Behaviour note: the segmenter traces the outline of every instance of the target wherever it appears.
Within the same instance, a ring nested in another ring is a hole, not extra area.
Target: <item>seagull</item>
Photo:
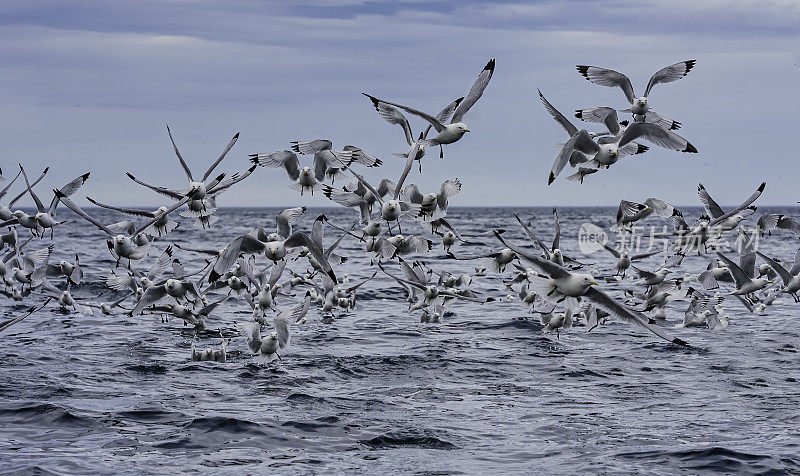
[[[754,278],[755,253],[750,250],[742,250],[741,257],[742,263],[746,269],[744,269],[719,252],[716,252],[717,256],[724,262],[735,282],[736,289],[729,294],[741,296],[746,300],[753,302],[751,295],[772,283],[772,281],[766,278]]]
[[[295,306],[279,313],[273,320],[274,332],[262,339],[260,324],[256,322],[249,322],[238,325],[240,333],[246,338],[248,347],[253,354],[257,355],[257,362],[268,363],[280,358],[278,351],[287,348],[290,342],[290,326],[302,320],[307,313],[310,306],[311,297],[308,291],[303,300]]]
[[[627,250],[619,251],[604,243],[603,247],[619,260],[615,263],[616,275],[622,274],[623,279],[625,276],[626,270],[630,267],[633,262],[661,253],[663,250],[642,253],[631,255]]]
[[[669,342],[680,345],[689,345],[684,341],[678,338],[670,338],[657,328],[650,325],[646,316],[619,303],[595,287],[597,283],[591,275],[572,273],[554,262],[540,258],[513,244],[506,241],[498,230],[493,231],[500,242],[512,250],[521,258],[534,265],[537,270],[542,273],[535,281],[536,285],[542,292],[536,291],[539,295],[544,297],[549,294],[548,299],[552,301],[557,294],[563,300],[581,298],[587,300],[596,307],[623,321],[634,323],[644,328],[655,335]]]
[[[75,213],[107,234],[111,239],[108,243],[110,250],[117,256],[117,266],[121,258],[125,258],[129,260],[129,268],[131,260],[139,260],[145,257],[149,250],[150,241],[145,241],[145,244],[139,245],[135,240],[160,217],[151,218],[138,228],[132,231],[127,235],[120,233],[116,233],[110,228],[89,215],[69,199],[59,190],[54,190],[55,195],[61,202]],[[169,208],[164,214],[168,214],[172,212],[189,201],[190,196],[185,196]]]
[[[653,215],[663,218],[682,217],[682,212],[670,204],[662,200],[651,197],[641,204],[636,202],[621,200],[616,217],[616,227],[618,231],[625,229],[625,226]]]
[[[465,133],[470,131],[462,121],[463,117],[482,95],[493,74],[495,66],[495,59],[490,59],[465,97],[456,107],[450,123],[445,125],[435,117],[414,108],[379,99],[366,93],[362,93],[372,101],[378,110],[380,103],[399,108],[409,113],[416,115],[429,122],[438,134],[430,139],[424,139],[419,142],[421,146],[426,147],[453,143],[462,138]],[[407,155],[411,157],[416,157],[416,153]]]
[[[539,92],[539,96],[546,109],[553,117],[566,131],[570,138],[562,147],[552,167],[548,180],[548,185],[552,183],[568,162],[573,166],[586,161],[593,168],[610,167],[621,157],[642,152],[639,145],[633,141],[638,138],[647,140],[661,147],[683,152],[696,153],[697,149],[685,139],[673,132],[664,129],[657,125],[648,123],[635,123],[625,128],[624,132],[617,138],[595,141],[592,135],[584,129],[579,130]]]
[[[58,198],[54,197],[48,208],[45,208],[42,202],[33,190],[26,173],[20,163],[20,169],[26,183],[27,191],[36,204],[37,212],[34,216],[28,216],[25,212],[18,210],[13,213],[18,223],[22,226],[30,229],[33,234],[41,237],[46,229],[50,229],[51,233],[51,240],[53,237],[53,227],[61,224],[55,220],[56,209],[59,202]],[[69,196],[75,193],[89,177],[89,173],[86,173],[73,180],[58,190],[62,195]],[[0,226],[11,224],[11,220],[0,224]]]
[[[422,211],[422,205],[402,200],[400,196],[403,184],[413,164],[414,151],[419,148],[419,144],[415,143],[411,149],[403,172],[394,189],[391,200],[383,200],[381,193],[366,181],[363,176],[350,169],[351,172],[361,184],[370,191],[372,195],[381,206],[381,217],[389,227],[391,222],[396,221],[398,225],[398,231],[402,232],[400,225],[400,219],[408,216],[413,217],[417,217],[421,215]],[[340,200],[341,204],[354,202],[345,202],[341,195],[330,190],[330,198]],[[362,212],[362,223],[364,220],[364,214],[366,210],[362,205],[358,204],[359,208]]]
[[[677,129],[681,125],[650,110],[648,96],[655,85],[668,83],[676,81],[687,75],[696,64],[696,60],[689,60],[679,62],[661,69],[652,75],[647,85],[643,96],[637,98],[629,78],[625,75],[613,70],[594,66],[582,65],[575,66],[579,73],[592,83],[604,86],[621,88],[631,106],[622,112],[632,112],[635,121],[664,124],[668,124],[667,129]]]
[[[415,141],[407,118],[396,108],[372,96],[368,95],[380,117],[390,124],[399,125],[403,130],[408,147],[412,147]],[[442,124],[446,123],[451,117],[461,102],[465,97],[461,97],[449,104],[436,116],[436,120]],[[414,160],[418,160],[421,173],[421,160],[425,154],[425,148],[421,146],[417,151]],[[420,134],[419,140],[423,140],[432,127],[432,123],[425,131]],[[408,158],[408,154],[399,154],[400,157]]]
[[[15,218],[15,216],[12,212],[11,209],[19,199],[21,199],[27,192],[27,188],[11,199],[7,205],[0,205],[0,220],[6,221]],[[22,170],[20,167],[20,170],[17,174],[0,192],[0,200],[7,195],[10,188],[21,174]],[[42,180],[49,170],[47,166],[37,179],[31,184],[31,188],[34,187]]]
[[[766,213],[761,216],[757,222],[757,227],[761,236],[765,233],[771,236],[773,230],[777,228],[790,231],[800,238],[800,224],[792,218],[788,216],[780,214],[772,214]]]
[[[192,282],[175,279],[168,279],[162,282],[153,284],[146,289],[143,295],[130,314],[133,315],[141,314],[144,308],[148,307],[155,304],[165,297],[170,296],[178,300],[185,299],[188,301],[197,302],[200,298],[200,294],[197,290]]]
[[[209,348],[204,351],[197,351],[194,340],[192,341],[191,350],[191,361],[213,361],[223,363],[227,362],[227,355],[226,348],[228,343],[220,331],[219,334],[222,340],[218,351]]]
[[[780,277],[783,282],[783,286],[780,290],[781,293],[791,294],[795,302],[800,302],[800,298],[797,293],[800,291],[800,262],[797,261],[797,257],[800,256],[800,250],[796,256],[795,262],[791,269],[787,271],[780,263],[758,251],[754,252],[767,262],[767,263]]]
[[[401,194],[404,200],[411,203],[415,203],[421,205],[421,213],[420,218],[426,221],[433,221],[441,219],[446,215],[449,199],[461,191],[462,183],[457,179],[452,179],[442,182],[438,193],[431,192],[423,195],[415,183],[405,187]]]
[[[209,277],[209,282],[215,282],[233,266],[240,254],[257,254],[264,253],[266,257],[274,262],[284,259],[287,252],[284,244],[286,239],[292,235],[292,228],[306,210],[306,207],[296,207],[282,210],[276,217],[277,228],[275,233],[268,234],[260,227],[235,239],[219,253]]]
[[[352,146],[347,146],[341,151],[336,151],[332,149],[332,142],[329,140],[320,139],[308,141],[294,141],[290,142],[293,151],[305,155],[314,154],[314,161],[315,177],[317,181],[322,181],[327,178],[331,179],[332,184],[340,174],[342,170],[348,167],[354,162],[359,163],[368,167],[377,167],[382,165],[382,161],[370,155],[365,153],[359,148]]]
[[[153,211],[139,209],[118,207],[104,204],[97,201],[87,196],[86,199],[91,203],[99,207],[108,209],[132,216],[146,218],[158,218],[152,225],[152,227],[160,237],[178,228],[179,222],[170,221],[168,216],[165,212],[169,209],[165,206],[161,206],[157,210]]]

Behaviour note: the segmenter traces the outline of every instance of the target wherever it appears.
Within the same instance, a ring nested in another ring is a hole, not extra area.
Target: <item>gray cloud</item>
[[[290,139],[332,138],[336,144],[354,143],[384,158],[387,165],[368,176],[397,176],[401,164],[389,155],[405,148],[399,129],[382,122],[359,92],[366,91],[433,111],[465,92],[488,57],[497,57],[497,72],[486,94],[467,118],[473,132],[446,150],[446,158],[427,157],[423,176],[411,175],[422,188],[433,188],[445,178],[460,176],[465,186],[455,205],[613,204],[619,200],[658,196],[680,204],[696,203],[695,188],[700,180],[725,203],[737,202],[762,180],[769,181],[764,203],[792,203],[797,200],[793,178],[800,172],[791,143],[800,108],[798,56],[798,5],[793,2],[677,2],[589,1],[531,2],[423,1],[395,2],[257,2],[253,1],[147,2],[17,2],[0,7],[0,128],[6,170],[19,161],[35,169],[53,163],[53,177],[70,177],[89,169],[94,173],[85,190],[95,198],[117,203],[157,205],[160,198],[126,181],[124,170],[173,187],[185,185],[162,125],[169,122],[184,153],[199,170],[212,160],[236,130],[243,136],[222,168],[230,172],[247,168],[247,153],[286,148]],[[573,70],[576,63],[590,63],[626,71],[640,89],[656,68],[686,58],[698,58],[698,67],[683,81],[657,88],[651,96],[656,109],[685,123],[682,131],[702,152],[694,157],[657,149],[626,160],[581,186],[559,181],[546,188],[546,177],[563,132],[546,114],[535,95],[539,87],[562,112],[593,105],[625,106],[621,92],[588,84]],[[298,202],[281,171],[259,169],[249,180],[222,196],[222,205],[287,205]]]

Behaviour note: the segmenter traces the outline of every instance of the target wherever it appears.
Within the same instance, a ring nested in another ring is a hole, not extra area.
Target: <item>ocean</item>
[[[3,473],[46,474],[284,473],[289,474],[577,474],[683,473],[800,474],[800,305],[785,295],[763,313],[751,314],[737,300],[725,299],[725,310],[733,318],[727,331],[673,327],[682,321],[687,300],[671,301],[663,331],[687,341],[691,347],[672,345],[632,325],[611,321],[589,332],[582,321],[560,335],[543,333],[539,319],[520,302],[507,300],[511,270],[474,278],[470,289],[498,300],[487,304],[456,302],[440,324],[420,323],[419,312],[409,315],[404,291],[383,273],[359,289],[356,310],[325,320],[313,305],[306,324],[292,327],[292,345],[272,364],[256,364],[234,324],[253,319],[245,300],[226,302],[201,333],[173,318],[164,322],[162,317],[66,313],[52,305],[0,334],[0,457]],[[447,219],[471,242],[453,247],[458,256],[474,256],[502,248],[490,232],[493,227],[507,229],[505,236],[519,244],[527,243],[512,214],[518,212],[547,244],[553,236],[550,208],[451,208]],[[63,208],[59,216],[71,220],[57,231],[52,262],[80,254],[86,281],[72,290],[77,299],[113,301],[100,279],[114,266],[101,232]],[[277,209],[222,209],[212,230],[197,230],[187,224],[157,242],[146,267],[169,242],[216,249],[259,224],[272,229]],[[616,260],[606,251],[583,255],[577,242],[580,225],[591,222],[607,230],[613,223],[616,208],[561,208],[562,252],[607,274]],[[357,239],[346,238],[340,248],[349,260],[335,271],[355,282],[375,272]],[[793,234],[781,230],[759,241],[759,250],[791,262],[800,243]],[[472,273],[481,262],[448,260],[438,240],[430,254],[407,258],[423,260],[435,270]],[[227,363],[190,361],[190,347],[195,335],[200,349],[220,347],[219,331],[230,340]],[[309,209],[298,226],[306,231],[321,211],[345,228],[358,219],[352,209]],[[708,265],[709,255],[689,255],[674,275],[696,275]],[[19,304],[5,298],[0,304],[4,317],[14,317],[31,305],[31,298]],[[201,257],[175,249],[190,272],[205,264]],[[621,288],[633,289],[632,280],[599,286],[619,298]],[[106,223],[124,219],[110,211],[86,209]],[[305,290],[296,288],[296,297],[280,297],[282,309],[300,301]],[[661,254],[638,264],[654,271],[665,259]],[[797,209],[761,208],[749,224],[762,212],[793,213]],[[324,242],[331,243],[341,233],[328,227]],[[302,272],[308,263],[300,259],[287,267]],[[50,244],[49,237],[30,243],[29,250]],[[422,228],[404,223],[405,234],[422,233]],[[702,210],[684,209],[690,222]],[[662,226],[668,222],[651,218],[642,223]]]

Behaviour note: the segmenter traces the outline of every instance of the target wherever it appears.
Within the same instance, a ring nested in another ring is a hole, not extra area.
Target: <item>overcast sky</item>
[[[444,161],[432,152],[424,160],[422,177],[415,171],[408,180],[431,192],[445,179],[459,177],[464,189],[451,205],[608,205],[655,196],[680,205],[699,204],[695,191],[699,181],[723,204],[739,203],[764,180],[768,185],[760,204],[792,204],[799,200],[800,156],[797,145],[800,109],[800,3],[793,0],[754,1],[738,0],[480,2],[465,0],[424,1],[203,1],[171,0],[118,2],[74,0],[7,2],[0,3],[0,163],[6,176],[13,175],[18,161],[33,170],[49,165],[52,171],[41,187],[44,192],[88,170],[93,174],[82,193],[115,204],[161,205],[161,198],[126,179],[125,170],[159,185],[182,189],[187,183],[169,144],[164,124],[168,122],[190,167],[200,175],[237,130],[242,136],[219,170],[231,173],[248,168],[247,154],[287,148],[289,140],[332,139],[336,147],[354,143],[384,160],[385,166],[365,172],[370,179],[398,178],[402,163],[390,154],[407,150],[401,129],[380,119],[361,91],[433,112],[465,93],[489,57],[497,60],[496,72],[484,95],[464,120],[472,130],[460,141],[446,147]],[[589,177],[583,185],[559,179],[548,188],[547,177],[556,153],[555,143],[567,137],[538,101],[537,88],[563,113],[590,106],[627,107],[622,91],[590,84],[574,70],[577,63],[613,68],[630,75],[638,95],[655,70],[684,59],[697,59],[697,66],[681,81],[656,87],[649,97],[653,109],[684,123],[680,133],[698,147],[700,154],[683,154],[653,147],[647,154],[625,158],[609,170]],[[251,177],[219,198],[221,206],[329,205],[324,199],[299,199],[283,170],[258,168]],[[424,126],[412,118],[412,129]]]

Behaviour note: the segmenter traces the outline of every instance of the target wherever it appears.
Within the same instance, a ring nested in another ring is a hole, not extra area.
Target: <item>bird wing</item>
[[[735,282],[737,288],[740,288],[751,281],[750,278],[741,267],[725,256],[721,252],[716,252],[719,258],[724,262]]]
[[[277,233],[284,238],[288,237],[291,233],[291,227],[296,224],[299,219],[308,208],[304,206],[299,207],[289,208],[282,211],[276,215]]]
[[[579,73],[592,83],[608,87],[620,87],[631,105],[635,100],[635,96],[633,88],[629,78],[623,74],[613,70],[594,66],[583,65],[579,65],[575,67]]]
[[[609,107],[596,107],[592,108],[582,109],[575,111],[575,117],[585,122],[600,123],[604,123],[610,133],[615,135],[619,133],[620,129],[619,121],[616,109]]]
[[[689,73],[696,63],[696,60],[685,60],[663,68],[652,75],[647,85],[644,95],[646,97],[648,96],[653,86],[657,84],[663,84],[676,81],[684,77]]]
[[[784,284],[784,285],[788,285],[794,276],[788,271],[780,264],[771,258],[758,251],[754,252],[763,259],[781,278]]]
[[[461,192],[462,185],[458,178],[447,180],[441,184],[440,190],[437,196],[437,205],[440,210],[447,211],[448,203],[449,198]]]
[[[172,247],[168,246],[157,259],[149,269],[147,274],[147,278],[152,281],[156,281],[157,279],[161,277],[166,270],[169,263],[172,258]]]
[[[8,192],[8,191],[13,184],[21,174],[22,170],[20,168],[20,170],[17,174],[14,179],[13,179],[1,190],[0,191],[0,199],[2,199]]]
[[[713,219],[717,218],[725,214],[725,213],[717,203],[717,202],[713,200],[705,188],[702,183],[698,185],[698,194],[707,214]]]
[[[183,195],[180,191],[167,189],[168,188],[155,186],[146,183],[138,179],[129,172],[126,172],[126,175],[133,181],[160,194],[176,200],[179,200]]]
[[[43,213],[47,211],[44,207],[43,204],[33,190],[26,173],[20,163],[20,169],[22,173],[27,186],[27,191],[31,197],[34,201],[36,205],[38,212]]]
[[[546,109],[550,114],[566,131],[568,136],[571,137],[578,133],[577,127],[572,124],[570,120],[553,106],[543,95],[540,90],[538,90],[539,96]]]
[[[236,173],[228,179],[220,182],[216,185],[209,187],[207,185],[207,194],[218,194],[226,190],[237,183],[242,181],[252,174],[256,167],[256,165],[254,165],[241,173]]]
[[[398,181],[395,185],[392,195],[395,200],[399,197],[404,183],[413,165],[414,160],[420,147],[419,143],[415,142],[411,147],[407,155],[407,159],[400,177]]]
[[[621,253],[612,247],[606,244],[603,244],[601,245],[615,257],[620,259]]]
[[[406,140],[409,146],[413,143],[413,135],[407,118],[396,108],[372,96],[366,95],[370,99],[379,115],[382,118],[387,122],[394,125],[399,125],[403,129]]]
[[[158,302],[167,294],[165,285],[154,285],[147,288],[137,304],[136,305],[131,312],[131,315],[136,315],[141,313],[143,309]]]
[[[260,324],[256,322],[237,323],[237,328],[239,332],[246,340],[249,348],[253,354],[257,354],[260,352],[261,340]]]
[[[249,234],[245,234],[232,241],[223,251],[218,257],[213,267],[212,273],[209,277],[210,282],[216,281],[219,277],[230,269],[237,260],[239,255],[243,253],[248,254],[254,254],[264,252],[266,248],[265,244]]]
[[[762,182],[755,192],[749,197],[744,202],[734,209],[712,220],[707,226],[712,227],[720,223],[726,219],[738,213],[747,208],[754,202],[758,199],[765,189],[766,183]]]
[[[535,255],[520,247],[504,240],[500,233],[496,230],[494,230],[495,236],[507,247],[516,253],[518,257],[524,259],[530,263],[541,272],[545,273],[551,278],[556,279],[570,276],[570,273],[558,264]]]
[[[76,178],[71,181],[59,189],[64,195],[68,197],[76,193],[79,188],[87,181],[90,175],[90,171]],[[55,215],[57,205],[59,202],[58,197],[54,196],[50,204],[48,211],[49,214],[54,217]]]
[[[59,200],[72,211],[110,236],[114,236],[116,234],[114,232],[97,220],[89,215],[85,212],[78,206],[72,202],[69,198],[65,196],[58,190],[54,189],[54,193]]]
[[[176,144],[172,135],[171,130],[168,124],[166,125],[168,134],[174,150],[185,173],[189,181],[194,181],[192,174],[190,170],[180,152]]]
[[[688,346],[686,342],[678,338],[672,338],[663,333],[660,329],[649,324],[646,316],[640,312],[628,308],[595,287],[591,287],[583,297],[600,309],[606,312],[611,316],[629,323],[634,323],[647,330],[660,338],[678,345]]]
[[[592,140],[590,134],[585,130],[581,130],[570,138],[564,145],[560,151],[552,167],[548,180],[548,184],[551,184],[559,173],[563,170],[572,154],[575,150],[588,154],[593,154],[599,151],[599,146]]]
[[[311,238],[303,232],[295,232],[285,240],[284,245],[286,248],[301,247],[306,247],[322,268],[335,283],[337,280],[335,274],[321,247]]]
[[[23,196],[28,192],[27,188],[22,191],[10,201],[9,200],[8,207],[10,208]],[[40,175],[30,186],[31,188],[34,187],[42,180],[49,170],[49,167],[46,167]],[[19,173],[23,173],[22,167]],[[9,184],[7,187],[11,185]]]
[[[362,93],[367,97],[375,104],[376,101],[400,108],[412,114],[419,116],[427,121],[435,128],[437,132],[441,132],[445,126],[434,117],[428,114],[416,109],[410,107],[387,101],[382,100],[368,94]]]
[[[287,150],[283,150],[268,153],[250,154],[249,156],[252,163],[265,167],[275,168],[284,167],[289,177],[292,181],[296,181],[299,177],[300,170],[298,157],[294,152]]]
[[[641,122],[635,122],[627,127],[619,140],[618,147],[622,147],[635,139],[640,138],[647,140],[661,147],[677,151],[692,153],[697,153],[697,149],[685,139],[679,135],[671,131],[666,130],[656,124]]]
[[[662,200],[652,197],[645,200],[644,205],[648,206],[652,209],[652,214],[662,218],[670,218],[674,215],[683,216],[682,212],[681,212],[672,205]]]
[[[116,211],[122,213],[134,216],[145,217],[152,217],[156,215],[152,212],[147,210],[145,210],[117,207],[101,203],[87,196],[86,199],[93,204],[99,207],[108,209]]]
[[[493,58],[488,61],[483,70],[479,73],[478,77],[472,86],[469,92],[462,101],[460,101],[454,112],[451,123],[461,122],[464,116],[482,95],[490,80],[493,74],[495,66],[495,60]]]
[[[401,278],[388,272],[383,266],[381,262],[377,262],[379,267],[385,274],[401,284],[405,284],[421,290],[425,290],[426,286],[416,281],[409,280],[407,279]]]
[[[134,237],[138,235],[151,226],[151,225],[164,216],[165,216],[179,208],[185,204],[190,200],[190,196],[185,196],[180,200],[167,209],[163,214],[153,217],[147,220],[141,224],[139,228],[134,231],[130,236]]]
[[[383,162],[376,157],[366,152],[362,149],[358,147],[350,145],[346,145],[343,149],[344,152],[349,152],[352,157],[351,163],[357,163],[364,166],[369,167],[376,167],[381,166]]]
[[[291,141],[291,149],[295,152],[306,155],[315,154],[325,150],[331,150],[332,146],[332,142],[329,140],[316,139],[318,140],[304,141]]]
[[[754,241],[746,233],[743,228],[740,228],[738,237],[740,250],[740,267],[750,279],[755,278],[755,267],[756,255],[754,249]]]
[[[523,222],[519,216],[515,213],[514,215],[517,220],[530,240],[541,248],[545,254],[549,256],[550,251],[547,247],[535,234],[530,227]]]
[[[559,248],[560,238],[561,232],[561,228],[556,207],[553,207],[552,211],[554,218],[554,228],[555,232],[553,241],[551,251],[554,251]]]
[[[210,176],[214,169],[218,166],[235,144],[238,141],[239,135],[238,131],[232,138],[223,150],[219,157],[210,166],[204,174],[201,181],[204,181]]]
[[[800,271],[800,250],[799,248],[795,255],[794,262],[790,272],[793,275],[797,275]]]

